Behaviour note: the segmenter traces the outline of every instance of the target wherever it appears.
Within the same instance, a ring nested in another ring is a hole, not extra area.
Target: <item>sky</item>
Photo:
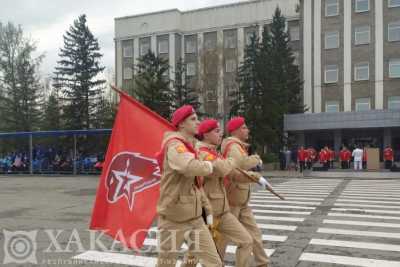
[[[59,50],[63,43],[63,35],[78,16],[82,14],[86,14],[89,27],[99,42],[103,56],[102,63],[109,71],[114,69],[114,18],[123,16],[132,15],[168,9],[177,8],[182,11],[209,6],[237,2],[242,0],[148,0],[36,0],[1,0],[0,17],[0,23],[12,22],[22,26],[25,36],[30,38],[36,43],[37,49],[37,55],[44,53],[45,57],[41,66],[41,74],[45,76],[52,74],[57,63]]]

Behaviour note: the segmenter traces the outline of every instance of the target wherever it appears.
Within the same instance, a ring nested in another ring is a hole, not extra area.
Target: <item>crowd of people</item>
[[[32,168],[34,173],[65,173],[72,172],[74,167],[73,152],[72,150],[67,150],[51,147],[46,147],[38,145],[33,148],[33,153]],[[29,172],[31,163],[30,160],[30,152],[25,150],[26,151],[19,151],[7,153],[0,155],[0,173],[18,173]],[[85,173],[100,172],[102,168],[103,157],[104,157],[102,153],[87,153],[80,151],[77,154],[75,165],[77,173]]]
[[[367,168],[368,155],[366,151],[366,147],[362,147],[358,145],[352,150],[345,146],[343,146],[339,152],[336,152],[328,146],[323,147],[319,152],[315,148],[311,147],[306,148],[302,146],[297,150],[291,150],[287,149],[280,152],[280,170],[299,170],[303,172],[302,170],[315,168],[321,170],[325,170],[332,169],[336,167],[334,163],[338,161],[341,169],[350,169],[352,162],[354,170],[362,170]],[[384,169],[391,169],[395,160],[395,154],[393,150],[389,145],[383,151]]]

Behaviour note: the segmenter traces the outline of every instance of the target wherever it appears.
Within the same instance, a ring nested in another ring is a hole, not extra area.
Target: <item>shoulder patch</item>
[[[187,147],[186,149],[185,145],[181,144],[182,145],[178,145],[176,148],[176,150],[178,153],[182,153],[187,152]]]
[[[208,161],[212,161],[215,160],[216,157],[213,155],[209,153],[208,153],[204,160]]]

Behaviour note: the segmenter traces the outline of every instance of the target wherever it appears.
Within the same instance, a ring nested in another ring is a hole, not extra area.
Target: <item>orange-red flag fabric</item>
[[[94,206],[90,225],[90,229],[103,231],[129,248],[136,249],[141,248],[156,214],[156,207],[159,196],[160,180],[161,176],[159,167],[155,157],[160,148],[164,132],[174,128],[164,119],[131,97],[120,91],[120,101],[105,159]]]

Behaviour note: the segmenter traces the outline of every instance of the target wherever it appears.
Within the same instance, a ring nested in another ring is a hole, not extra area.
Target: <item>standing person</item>
[[[262,267],[267,267],[268,265],[269,259],[263,247],[262,234],[256,222],[251,207],[247,204],[249,204],[251,189],[251,183],[238,183],[233,180],[227,187],[228,198],[232,214],[236,216],[253,238],[253,246],[252,250],[255,260],[255,266]],[[247,150],[249,145],[246,143],[249,137],[249,130],[246,125],[244,117],[237,117],[231,119],[227,124],[227,129],[230,135],[231,136],[223,140],[221,150],[224,157],[233,158],[238,163],[238,167],[244,170],[248,170],[260,164],[260,159],[258,156],[254,155],[249,156]],[[258,174],[259,180],[260,183],[264,184],[261,175]]]
[[[308,160],[307,165],[308,169],[311,169],[313,164],[315,163],[317,157],[317,153],[315,149],[313,147],[309,147],[308,152]]]
[[[342,150],[340,152],[339,159],[340,157],[341,167],[343,169],[349,169],[350,165],[351,152],[348,150],[346,146],[344,146]]]
[[[291,160],[291,153],[292,153],[290,149],[288,148],[286,148],[285,155],[286,170],[290,170]]]
[[[357,145],[355,149],[353,150],[352,155],[354,158],[354,170],[362,170],[363,151],[364,150],[360,149],[358,145]]]
[[[307,151],[303,148],[305,147],[301,146],[297,153],[297,157],[300,168],[300,172],[302,173],[305,168],[305,163],[307,159]]]
[[[286,164],[285,154],[285,150],[283,148],[279,153],[280,171],[281,169],[281,171],[285,170]]]
[[[328,148],[329,163],[329,167],[332,169],[334,168],[335,152],[333,149]]]
[[[385,169],[391,169],[393,164],[394,158],[394,154],[392,148],[388,145],[384,150],[383,155],[384,153]]]
[[[328,165],[328,158],[329,160],[328,156],[327,147],[323,147],[325,148],[322,148],[319,154],[319,158],[320,162],[322,165],[325,171],[328,170],[329,166]]]
[[[199,123],[197,116],[192,106],[186,105],[174,111],[172,118],[172,123],[177,129],[177,131],[171,132],[167,132],[164,137],[161,151],[158,157],[159,161],[159,165],[162,170],[160,186],[160,197],[157,205],[159,236],[159,253],[157,263],[157,267],[171,267],[176,265],[177,257],[177,252],[185,240],[188,244],[194,239],[195,244],[191,243],[189,249],[194,256],[199,260],[203,266],[212,266],[221,267],[222,263],[210,233],[202,217],[203,209],[205,213],[207,224],[212,226],[213,222],[212,211],[202,188],[202,180],[198,177],[210,175],[213,171],[213,166],[217,162],[202,161],[197,159],[197,154],[193,147]],[[197,249],[192,250],[192,245],[195,245]]]
[[[226,191],[224,184],[224,177],[228,175],[236,180],[240,182],[249,183],[248,179],[237,180],[242,176],[240,172],[235,170],[235,163],[233,159],[229,158],[220,161],[221,164],[216,165],[212,174],[205,177],[204,184],[204,191],[211,204],[214,221],[214,230],[221,234],[224,239],[228,240],[237,246],[235,267],[246,267],[250,266],[250,262],[253,242],[252,237],[244,227],[234,215],[230,213],[229,204]],[[196,144],[196,149],[201,160],[213,162],[218,159],[222,159],[222,155],[217,152],[217,146],[221,145],[222,137],[222,131],[217,121],[213,119],[206,119],[199,124],[198,138],[202,141]],[[223,257],[225,248],[221,241],[217,239],[217,247],[222,258]],[[197,266],[197,260],[192,258],[184,267]]]

